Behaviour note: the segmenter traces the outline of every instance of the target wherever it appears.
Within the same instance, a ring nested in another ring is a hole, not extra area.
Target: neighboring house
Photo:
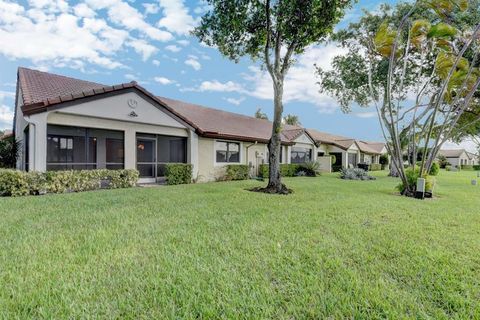
[[[13,131],[9,130],[5,130],[2,134],[0,131],[0,140],[3,140],[9,138],[13,136]]]
[[[268,143],[272,127],[270,121],[205,107],[154,95],[134,82],[110,86],[19,67],[18,74],[14,128],[16,139],[22,143],[22,151],[17,163],[17,169],[35,171],[102,168],[113,169],[123,168],[140,170],[141,182],[152,182],[162,178],[166,163],[191,163],[193,167],[193,176],[200,181],[210,181],[223,177],[226,164],[246,164],[250,166],[252,175],[257,175],[260,164],[268,162]],[[327,144],[312,136],[311,131],[297,126],[284,125],[281,137],[281,163],[303,163],[309,161],[319,161],[324,171],[331,171],[331,162],[326,150]],[[360,144],[358,154],[377,156],[376,151]],[[348,150],[354,150],[355,146],[348,146]]]
[[[443,155],[451,165],[455,167],[459,167],[463,165],[479,165],[478,156],[465,150],[466,149],[452,149],[448,150],[444,149],[439,151],[438,155]]]
[[[387,153],[387,151],[384,143],[378,142],[373,142],[361,141],[350,138],[330,134],[313,129],[308,129],[307,131],[318,144],[317,151],[317,156],[334,155],[336,161],[333,165],[334,169],[342,167],[355,167],[359,164],[378,164],[380,160],[380,156]]]

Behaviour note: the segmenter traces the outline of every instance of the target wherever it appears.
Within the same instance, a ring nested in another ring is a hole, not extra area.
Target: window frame
[[[237,164],[241,164],[242,162],[242,142],[237,141],[219,140],[214,140],[214,146],[213,150],[214,162],[215,165],[220,165]],[[226,143],[227,145],[226,156],[226,160],[225,162],[221,161],[217,161],[217,151],[223,151],[217,149],[217,143]],[[239,161],[235,162],[228,161],[230,151],[229,150],[229,146],[230,144],[234,144],[238,146],[238,160]]]

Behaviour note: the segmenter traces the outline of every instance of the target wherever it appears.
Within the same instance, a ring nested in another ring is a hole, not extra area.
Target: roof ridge
[[[210,107],[209,107],[195,103],[185,101],[166,97],[160,96],[155,96],[159,99],[163,101],[163,99],[168,100],[176,101],[177,102],[189,104],[193,106],[211,110],[213,111],[220,112],[228,114],[231,114],[253,120],[267,122],[271,124],[272,123],[274,122],[270,121],[271,120],[257,118],[253,116],[249,116],[244,114],[228,111],[216,108]],[[296,127],[292,128],[283,130],[281,131],[291,130],[306,129],[302,127]]]

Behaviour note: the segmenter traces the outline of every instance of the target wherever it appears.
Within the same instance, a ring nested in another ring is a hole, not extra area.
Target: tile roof
[[[164,97],[157,97],[161,101],[175,112],[184,118],[189,120],[204,136],[216,137],[220,136],[226,138],[247,140],[252,141],[267,142],[270,138],[272,130],[272,122],[266,120],[225,111],[202,106]],[[286,125],[282,134],[281,139],[283,143],[291,143],[291,131],[299,132],[300,129],[303,133],[303,128]]]
[[[441,155],[445,156],[447,158],[456,158],[461,156],[465,151],[465,149],[443,149],[439,150],[438,154]]]
[[[360,150],[365,153],[381,154],[385,145],[384,143],[380,142],[371,142],[355,140],[355,139],[323,132],[313,129],[308,129],[309,134],[311,135],[313,139],[321,143],[335,145],[345,150],[349,149],[352,145],[356,143]]]
[[[102,88],[107,86],[101,84],[72,78],[31,69],[20,67],[18,70],[18,79],[22,92],[23,105],[28,105],[42,102],[46,102],[51,99],[83,92]]]

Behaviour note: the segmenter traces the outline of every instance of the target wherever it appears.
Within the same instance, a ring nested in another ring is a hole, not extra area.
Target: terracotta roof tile
[[[239,137],[266,142],[270,139],[272,128],[272,122],[265,120],[211,108],[185,102],[164,97],[157,97],[163,102],[181,116],[191,121],[198,129],[207,134],[215,135],[219,135],[227,137]],[[303,130],[301,127],[287,125],[283,127],[286,130]],[[287,143],[292,141],[282,133],[282,142]]]
[[[46,101],[50,99],[73,94],[74,93],[78,93],[83,91],[96,89],[104,87],[104,85],[88,81],[81,80],[55,74],[20,67],[18,70],[19,83],[22,90],[22,96],[24,105],[32,104]]]

